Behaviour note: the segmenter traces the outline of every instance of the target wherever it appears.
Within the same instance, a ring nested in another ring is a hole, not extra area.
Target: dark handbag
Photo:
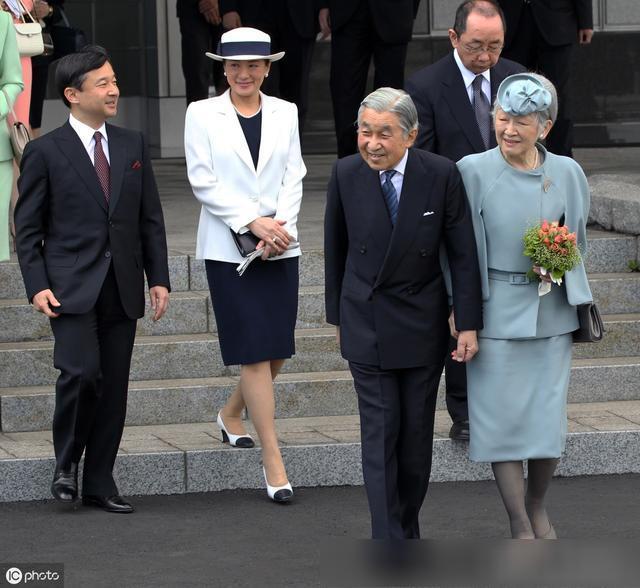
[[[236,246],[241,256],[246,257],[252,254],[256,249],[257,244],[259,243],[260,239],[250,232],[239,234],[230,229],[232,235]]]
[[[597,342],[602,339],[605,330],[601,316],[595,303],[589,303],[577,306],[579,324],[579,328],[573,332],[573,341],[577,343],[590,342]]]
[[[51,25],[50,30],[51,36],[53,41],[54,49],[53,59],[58,59],[72,53],[76,53],[88,44],[85,34],[82,30],[72,27],[68,18],[64,10],[59,7],[60,18],[60,22]]]

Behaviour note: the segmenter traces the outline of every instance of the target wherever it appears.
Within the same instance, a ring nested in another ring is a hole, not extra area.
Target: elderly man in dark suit
[[[287,56],[285,60],[273,64],[270,79],[266,80],[264,91],[296,104],[298,108],[299,128],[303,130],[309,103],[308,94],[309,78],[318,25],[318,13],[317,0],[219,0],[223,26],[227,30],[243,26],[257,28],[269,34],[272,40],[272,48],[274,52],[285,51]]]
[[[119,94],[114,71],[103,48],[92,46],[60,59],[56,72],[56,87],[71,111],[68,123],[26,145],[18,186],[20,194],[15,213],[17,252],[28,296],[35,309],[48,316],[55,339],[54,366],[61,371],[57,381],[53,431],[56,465],[51,491],[56,500],[72,503],[78,496],[78,464],[84,451],[83,504],[118,513],[132,513],[133,507],[119,495],[112,472],[125,421],[129,371],[137,320],[144,314],[144,276],[146,272],[155,321],[167,310],[169,285],[166,238],[162,211],[149,157],[141,134],[104,123],[116,114]]]
[[[547,150],[559,155],[572,156],[573,132],[568,107],[568,92],[573,48],[576,43],[590,44],[593,34],[593,15],[592,0],[500,0],[507,24],[507,33],[505,41],[504,55],[522,64],[532,71],[538,71],[546,76],[555,85],[558,95],[558,117],[546,141]]]
[[[458,362],[469,361],[477,351],[476,331],[482,328],[480,280],[472,224],[465,191],[455,164],[446,158],[412,148],[417,132],[417,112],[410,97],[403,91],[384,87],[365,97],[358,114],[358,146],[361,153],[336,161],[329,184],[325,220],[325,266],[326,312],[328,322],[337,326],[342,355],[348,360],[358,397],[361,425],[363,473],[369,502],[374,539],[419,538],[418,516],[429,483],[436,395],[448,344],[448,300],[439,254],[442,244],[447,254],[451,276],[455,327],[459,332],[455,357]]]
[[[403,87],[407,47],[412,35],[413,22],[417,12],[420,0],[319,0],[321,6],[320,15],[320,25],[323,36],[331,35],[331,64],[330,83],[336,133],[338,157],[343,157],[357,152],[355,121],[359,105],[365,95],[369,64],[373,58],[374,69],[374,89],[386,86],[398,88]]]
[[[407,82],[406,88],[417,106],[420,127],[415,146],[457,161],[468,154],[479,153],[496,146],[495,135],[491,127],[490,109],[500,84],[505,77],[525,70],[519,64],[500,58],[505,33],[504,22],[500,8],[493,0],[468,0],[460,4],[456,12],[454,26],[448,33],[454,50],[435,63],[413,74]],[[465,365],[447,359],[445,366],[447,407],[452,420],[450,438],[462,441],[469,440],[466,375]],[[452,348],[457,343],[452,339]]]

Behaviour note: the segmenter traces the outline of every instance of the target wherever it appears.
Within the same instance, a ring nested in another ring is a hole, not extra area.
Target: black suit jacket
[[[457,161],[466,155],[483,152],[485,149],[475,116],[462,76],[451,51],[443,58],[431,65],[413,74],[405,84],[406,91],[410,94],[416,106],[419,117],[419,131],[415,146]],[[505,59],[499,59],[495,66],[490,70],[492,102],[495,98],[498,87],[505,77],[518,72],[526,71],[522,65]],[[495,134],[490,134],[490,147],[496,147]]]
[[[531,0],[531,10],[541,35],[548,44],[554,46],[570,44],[577,42],[577,30],[582,29],[593,29],[593,23],[592,0]],[[524,5],[522,0],[500,0],[499,3],[504,13],[507,26],[506,30],[505,47],[509,47],[513,41]]]
[[[144,271],[150,286],[162,285],[170,288],[168,271],[166,237],[162,210],[150,161],[141,133],[107,125],[110,158],[111,194],[108,207],[91,160],[77,134],[68,122],[61,127],[29,143],[24,152],[18,184],[20,195],[15,212],[17,235],[17,252],[29,300],[39,291],[51,289],[61,305],[61,312],[76,314],[88,312],[95,304],[110,264],[114,269],[123,308],[130,318],[140,318],[144,313]]]
[[[439,256],[441,244],[445,245],[451,269],[456,323],[459,330],[473,330],[482,328],[480,278],[472,223],[462,180],[454,163],[440,156],[410,148],[403,182],[396,225],[392,227],[383,196],[378,172],[371,169],[358,154],[335,161],[329,184],[325,218],[325,295],[327,322],[340,326],[342,356],[351,361],[391,369],[418,367],[441,362],[446,354],[449,332],[447,323],[448,301]]]
[[[221,15],[234,11],[239,13],[244,26],[250,26],[254,23],[269,21],[267,11],[273,11],[278,12],[278,8],[282,9],[282,6],[275,7],[274,5],[284,5],[288,11],[292,21],[299,36],[306,39],[315,38],[318,27],[318,21],[317,17],[319,8],[317,0],[220,0],[219,4]]]
[[[320,6],[329,7],[332,31],[336,31],[346,24],[355,12],[360,2],[367,2],[376,32],[385,43],[408,43],[411,39],[414,20],[421,0],[320,0]]]

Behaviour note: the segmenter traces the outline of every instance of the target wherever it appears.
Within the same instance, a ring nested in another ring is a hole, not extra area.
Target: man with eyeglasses
[[[415,103],[419,117],[419,129],[415,146],[457,161],[466,155],[482,152],[497,145],[491,122],[490,110],[499,85],[506,76],[526,70],[520,64],[500,58],[505,36],[505,24],[501,9],[494,0],[467,0],[458,7],[453,28],[448,30],[453,51],[435,63],[413,74],[406,83],[406,89]],[[452,439],[466,441],[469,436],[465,365],[448,359],[445,367],[447,408],[453,422],[449,434]],[[456,341],[451,339],[451,349],[456,348]]]

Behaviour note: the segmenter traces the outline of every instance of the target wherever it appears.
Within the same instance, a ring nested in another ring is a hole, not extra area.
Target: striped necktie
[[[399,203],[398,202],[398,196],[395,188],[391,180],[392,178],[397,172],[396,170],[388,170],[383,172],[384,180],[382,186],[382,190],[392,224],[395,225],[397,216]]]
[[[474,111],[482,139],[487,150],[489,147],[491,127],[490,114],[490,105],[488,100],[482,89],[482,85],[483,75],[477,75],[472,84],[473,88],[473,101]]]
[[[94,135],[95,142],[94,155],[94,165],[98,178],[100,184],[108,205],[110,196],[110,167],[102,146],[102,134],[97,130]]]

